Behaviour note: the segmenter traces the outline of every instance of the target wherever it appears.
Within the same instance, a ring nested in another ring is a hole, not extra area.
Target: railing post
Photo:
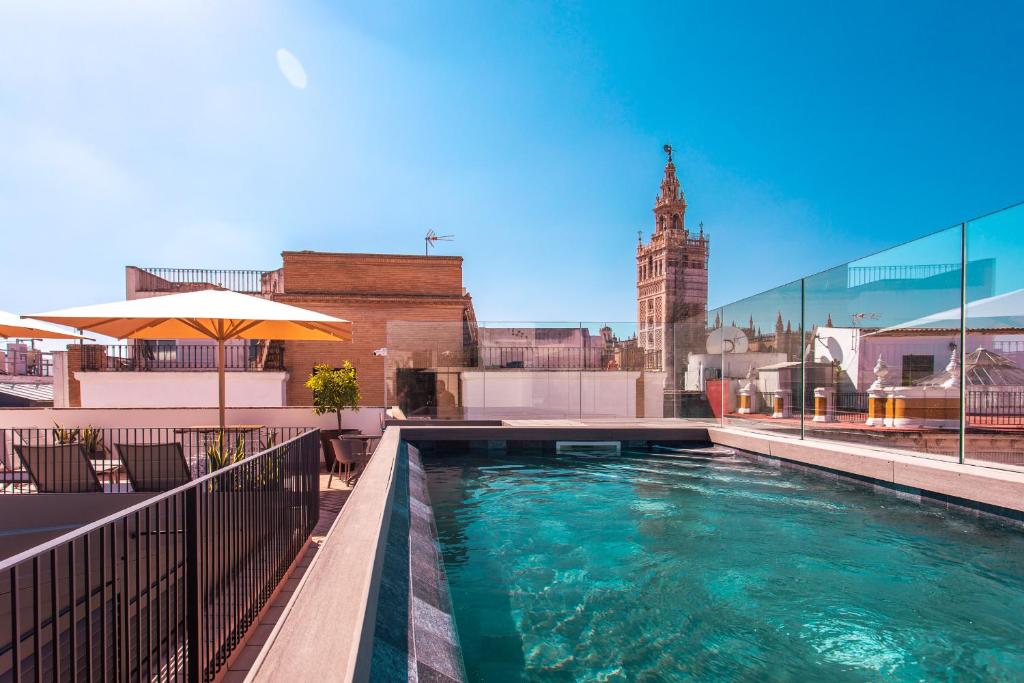
[[[186,669],[187,681],[196,682],[202,680],[202,613],[200,561],[198,511],[198,487],[192,486],[184,492],[186,586],[186,644],[187,648]]]
[[[958,351],[959,361],[958,389],[959,395],[958,454],[959,464],[964,464],[966,449],[966,423],[967,419],[966,406],[966,349],[967,333],[966,329],[967,321],[967,244],[966,223],[961,223],[961,258],[959,347]]]

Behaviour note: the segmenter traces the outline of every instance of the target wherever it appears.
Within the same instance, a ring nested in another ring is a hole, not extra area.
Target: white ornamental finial
[[[741,388],[745,391],[750,391],[752,387],[754,380],[754,369],[751,363],[745,376],[746,382]]]
[[[942,382],[942,386],[948,388],[954,388],[960,386],[960,360],[957,346],[953,346],[950,359],[945,369],[948,375],[946,379]]]
[[[945,369],[945,370],[951,374],[956,373],[958,377],[959,365],[959,356],[957,347],[954,345],[952,348],[950,359]]]
[[[885,380],[889,373],[888,367],[884,360],[883,356],[880,354],[873,370],[876,379],[868,389],[871,390],[881,389],[884,385]]]

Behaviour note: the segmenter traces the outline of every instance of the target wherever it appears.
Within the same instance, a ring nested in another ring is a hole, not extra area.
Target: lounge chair
[[[343,465],[345,472],[343,480],[347,485],[353,477],[353,467],[357,473],[359,468],[365,461],[365,455],[366,445],[364,441],[355,439],[346,439],[341,437],[330,440],[334,456],[327,487],[330,488],[335,472],[339,472],[339,478],[341,478],[340,470]]]
[[[191,482],[191,474],[180,443],[167,443],[139,444],[114,444],[115,451],[124,465],[133,490],[137,492],[164,492]]]
[[[102,492],[103,488],[81,444],[76,443],[63,445],[14,445],[14,449],[39,493],[67,493]]]

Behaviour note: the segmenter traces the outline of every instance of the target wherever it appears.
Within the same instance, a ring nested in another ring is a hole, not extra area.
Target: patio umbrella
[[[31,316],[41,320],[63,324],[122,339],[213,339],[218,345],[219,419],[221,431],[225,425],[225,341],[236,339],[327,341],[351,341],[351,322],[338,318],[258,297],[225,290],[211,290],[192,292],[65,309]]]
[[[67,332],[43,322],[20,317],[15,314],[0,310],[0,338],[31,339],[87,339],[71,332]]]

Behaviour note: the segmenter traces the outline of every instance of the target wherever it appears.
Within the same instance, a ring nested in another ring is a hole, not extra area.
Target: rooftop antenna
[[[429,249],[435,246],[436,242],[441,241],[454,241],[454,235],[437,235],[433,229],[429,229],[426,234],[424,239],[425,241],[425,255],[429,255]]]

